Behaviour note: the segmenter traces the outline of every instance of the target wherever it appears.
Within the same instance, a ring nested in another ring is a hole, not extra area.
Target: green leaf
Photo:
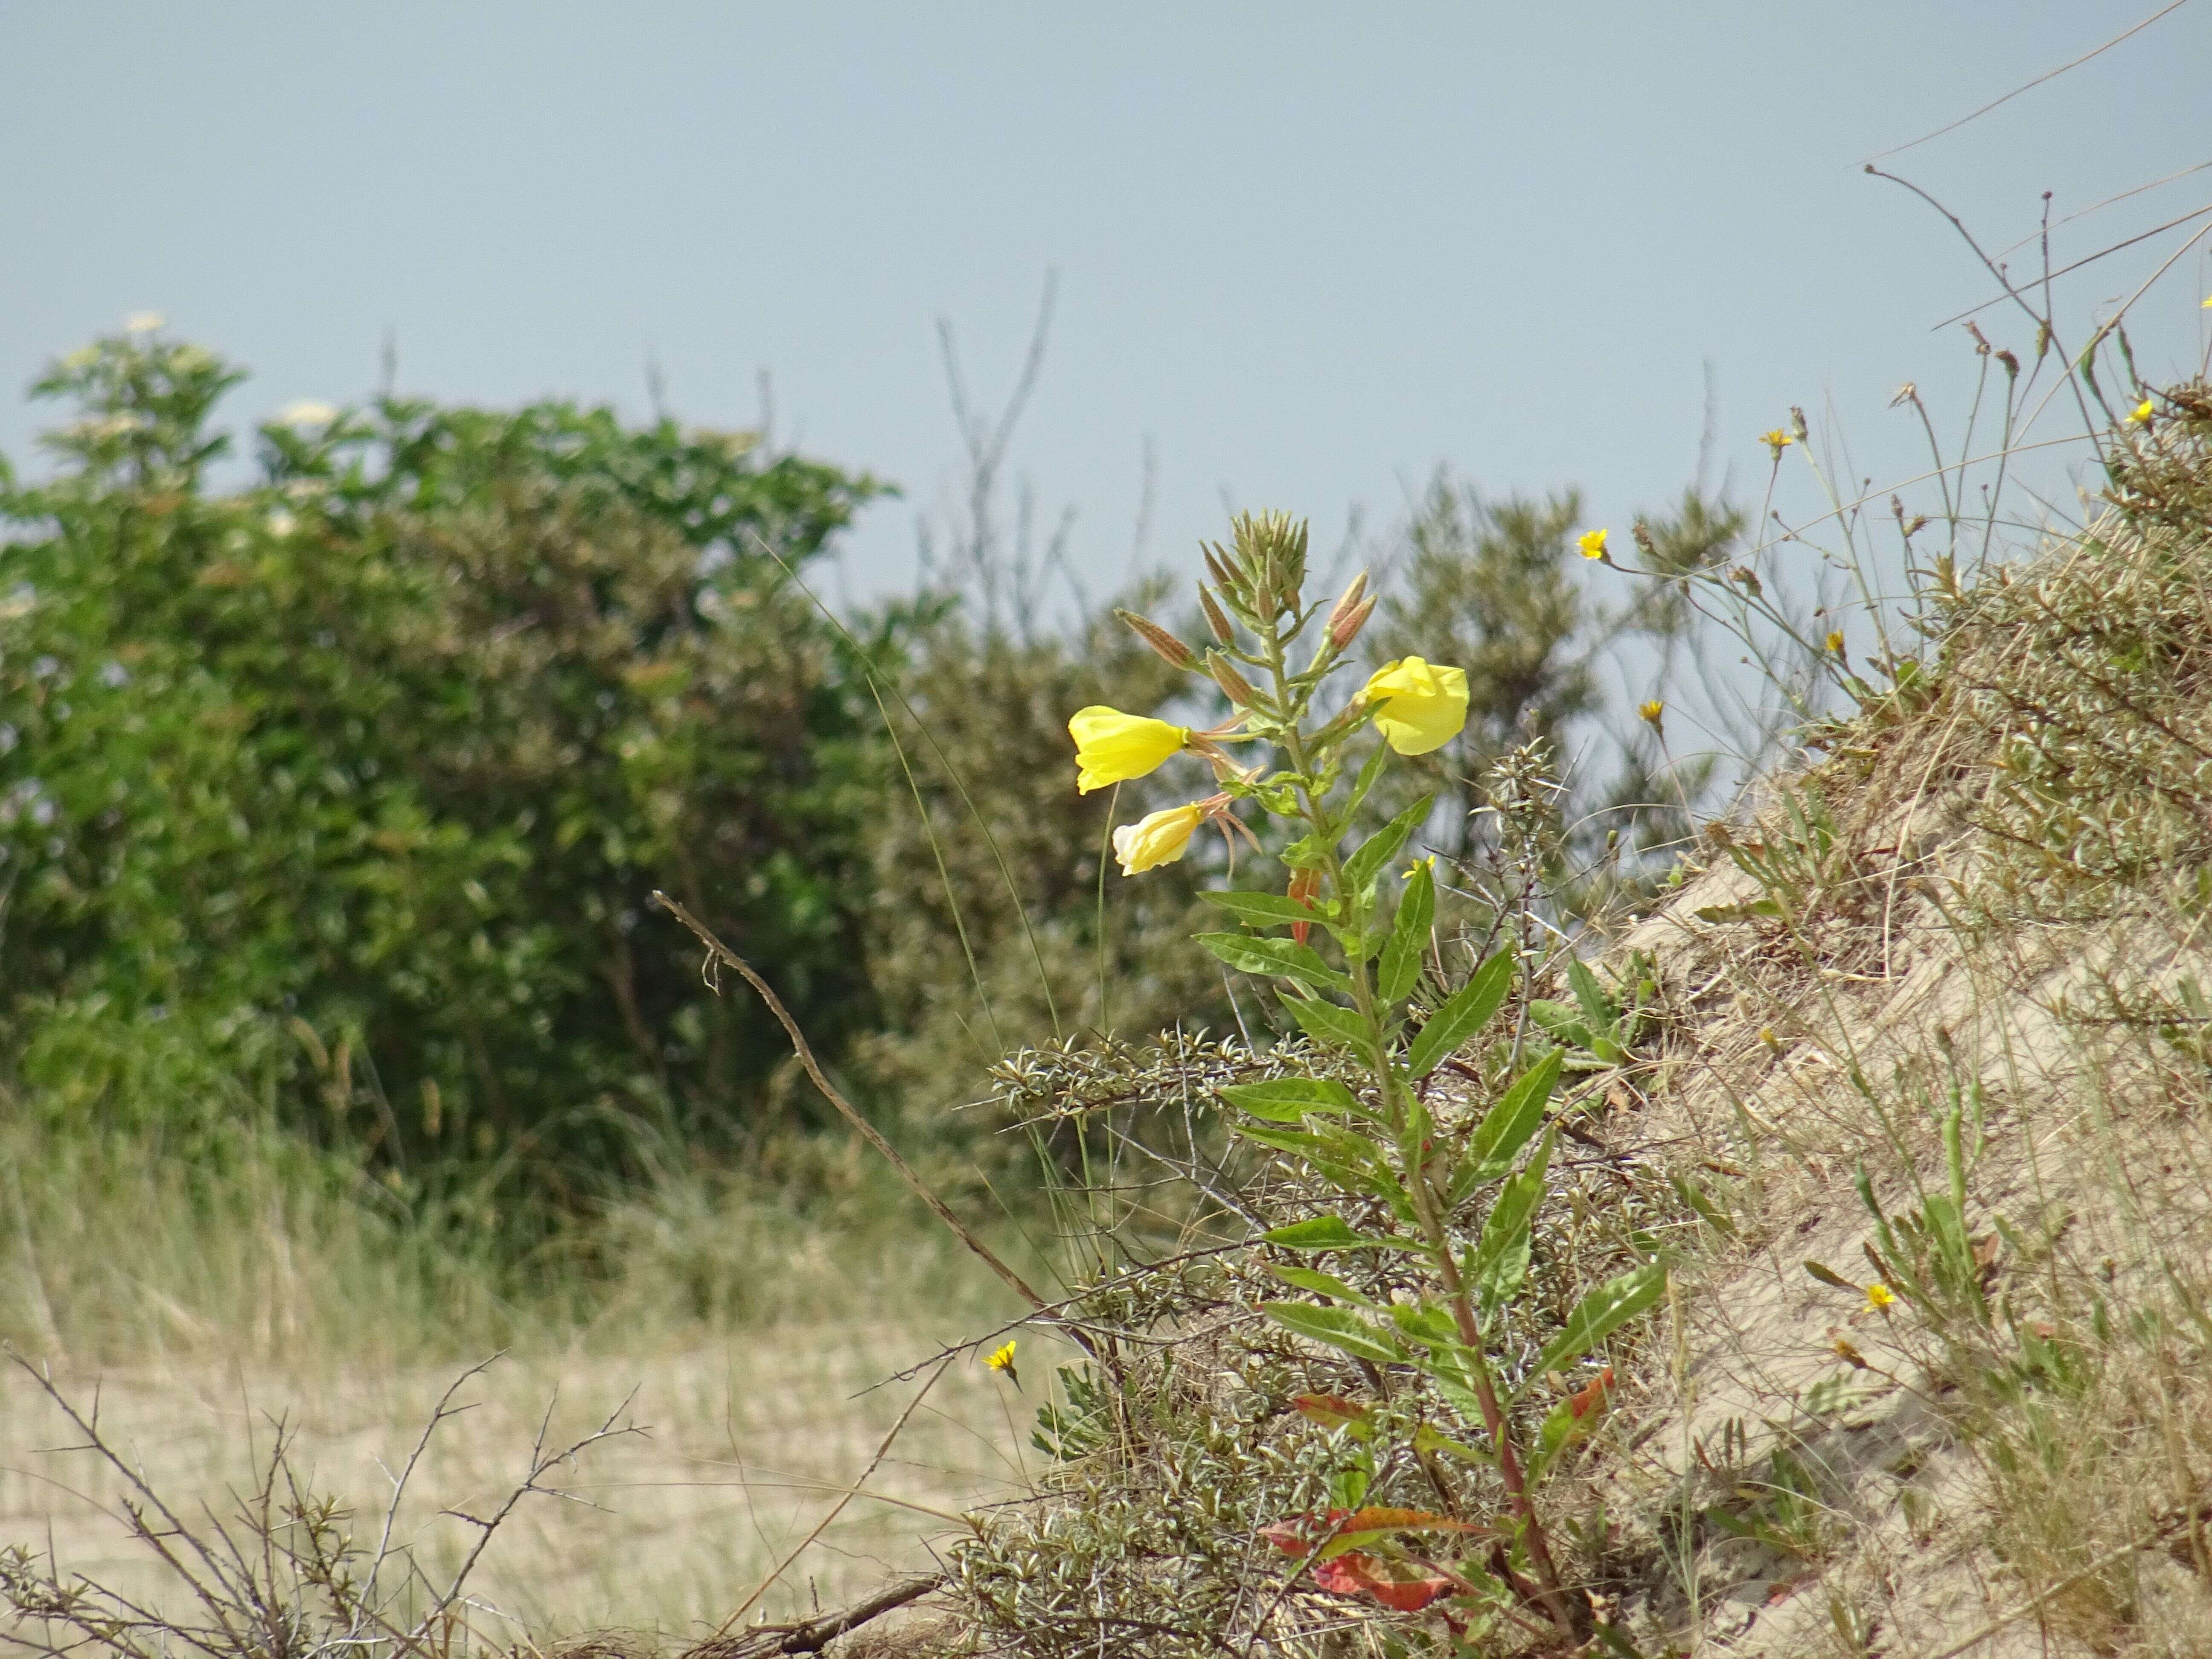
[[[1231,1125],[1231,1132],[1240,1138],[1316,1163],[1331,1158],[1334,1145],[1322,1135],[1311,1132],[1268,1126],[1238,1123]]]
[[[1389,1333],[1375,1327],[1349,1310],[1302,1304],[1262,1303],[1261,1311],[1281,1328],[1295,1334],[1328,1345],[1358,1358],[1388,1364],[1400,1363],[1404,1352]]]
[[[1359,1103],[1346,1085],[1334,1079],[1298,1077],[1287,1077],[1249,1084],[1225,1085],[1217,1089],[1216,1093],[1231,1106],[1251,1115],[1276,1122],[1297,1122],[1309,1113],[1348,1113],[1372,1116],[1370,1110]]]
[[[1331,968],[1311,947],[1285,939],[1226,933],[1195,934],[1195,940],[1229,965],[1241,971],[1264,977],[1288,978],[1311,988],[1347,990],[1351,982],[1343,974]]]
[[[1337,822],[1347,824],[1352,821],[1385,768],[1390,752],[1386,744],[1379,744],[1358,775],[1350,794],[1337,817]]]
[[[1566,970],[1569,984],[1586,1022],[1593,1033],[1608,1032],[1618,1017],[1617,1011],[1587,965],[1577,957],[1570,957]]]
[[[1446,1000],[1413,1039],[1408,1053],[1407,1067],[1414,1079],[1425,1077],[1489,1022],[1504,1000],[1511,982],[1513,969],[1510,951],[1501,951],[1479,967],[1465,986]]]
[[[1553,1048],[1514,1082],[1486,1112],[1472,1133],[1461,1166],[1470,1188],[1502,1177],[1510,1171],[1514,1159],[1542,1123],[1544,1112],[1562,1070],[1562,1051]],[[1460,1186],[1460,1177],[1455,1176],[1454,1188]]]
[[[1395,1004],[1407,995],[1418,980],[1434,913],[1435,897],[1433,873],[1425,860],[1415,867],[1399,906],[1389,943],[1383,951],[1378,978],[1379,994],[1385,1004]]]
[[[1314,997],[1285,997],[1282,1001],[1307,1035],[1323,1045],[1348,1048],[1363,1053],[1372,1049],[1372,1038],[1356,1011]]]
[[[1506,1182],[1484,1224],[1482,1233],[1470,1256],[1466,1277],[1487,1314],[1493,1314],[1516,1294],[1525,1279],[1531,1259],[1531,1228],[1534,1215],[1545,1194],[1545,1176],[1553,1143],[1547,1134],[1527,1170]]]
[[[1297,1288],[1366,1308],[1376,1307],[1372,1300],[1344,1281],[1328,1273],[1308,1268],[1269,1263],[1267,1269],[1272,1275]]]
[[[1386,1247],[1392,1242],[1358,1235],[1340,1217],[1326,1215],[1273,1229],[1262,1235],[1262,1242],[1283,1248],[1306,1249],[1351,1249]]]
[[[1496,1459],[1492,1454],[1444,1434],[1426,1423],[1417,1425],[1413,1443],[1415,1450],[1423,1454],[1442,1452],[1468,1463],[1495,1468]]]
[[[1849,1280],[1819,1261],[1807,1258],[1802,1265],[1808,1274],[1818,1281],[1831,1287],[1856,1295],[1862,1294],[1862,1287]]]
[[[1653,1263],[1632,1270],[1595,1288],[1571,1313],[1561,1333],[1543,1352],[1528,1374],[1531,1380],[1571,1364],[1624,1324],[1655,1304],[1664,1293],[1668,1273],[1663,1264]]]
[[[1312,922],[1322,920],[1317,910],[1290,899],[1286,895],[1247,890],[1205,890],[1199,895],[1203,900],[1237,916],[1238,920],[1255,927],[1278,927],[1297,922]]]
[[[1345,865],[1344,886],[1346,892],[1355,894],[1364,889],[1396,855],[1410,835],[1429,816],[1434,799],[1433,794],[1422,797],[1363,844]]]

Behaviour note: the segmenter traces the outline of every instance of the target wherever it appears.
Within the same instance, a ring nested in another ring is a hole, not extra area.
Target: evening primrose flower
[[[1466,721],[1469,693],[1465,672],[1458,667],[1431,665],[1419,656],[1410,656],[1386,665],[1370,678],[1357,699],[1358,705],[1376,704],[1373,722],[1393,750],[1403,756],[1417,756],[1435,750],[1460,733]]]
[[[1584,557],[1592,560],[1604,560],[1607,556],[1608,531],[1603,527],[1583,534],[1577,540],[1577,546]]]
[[[1155,811],[1136,823],[1115,829],[1111,842],[1124,876],[1133,876],[1182,859],[1206,813],[1201,805],[1193,803]]]
[[[1191,738],[1189,730],[1155,719],[1127,714],[1105,706],[1091,706],[1079,711],[1068,720],[1068,729],[1078,747],[1079,793],[1147,775],[1182,748]]]

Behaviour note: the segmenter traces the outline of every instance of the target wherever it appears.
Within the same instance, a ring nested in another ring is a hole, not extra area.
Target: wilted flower
[[[1778,461],[1784,449],[1795,441],[1791,434],[1778,428],[1763,434],[1760,440],[1769,447],[1774,459]]]
[[[1450,741],[1465,726],[1469,693],[1465,672],[1458,667],[1431,665],[1419,656],[1409,656],[1385,665],[1370,677],[1357,699],[1358,705],[1377,704],[1373,723],[1394,750],[1407,757],[1427,753]]]
[[[1182,859],[1205,815],[1203,807],[1194,803],[1155,811],[1135,823],[1116,828],[1112,837],[1113,850],[1125,876],[1132,876]]]
[[[1607,556],[1607,544],[1608,531],[1603,527],[1585,533],[1578,538],[1577,544],[1584,558],[1594,560],[1605,560]]]
[[[1184,746],[1190,738],[1189,730],[1157,719],[1130,715],[1104,706],[1089,706],[1069,719],[1068,729],[1078,747],[1079,793],[1147,775]]]

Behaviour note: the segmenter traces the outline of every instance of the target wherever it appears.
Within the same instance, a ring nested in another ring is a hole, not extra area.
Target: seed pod
[[[1249,708],[1256,694],[1226,657],[1216,653],[1208,657],[1207,666],[1212,678],[1236,706]]]
[[[1196,653],[1170,631],[1147,618],[1126,610],[1117,609],[1115,614],[1164,660],[1178,669],[1189,670],[1198,666]]]

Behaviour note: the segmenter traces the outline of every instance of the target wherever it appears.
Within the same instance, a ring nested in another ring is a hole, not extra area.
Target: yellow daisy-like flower
[[[1779,428],[1770,430],[1763,434],[1760,440],[1768,446],[1775,459],[1778,460],[1783,451],[1794,441],[1793,434]]]
[[[1608,531],[1603,527],[1583,534],[1577,540],[1578,548],[1585,558],[1594,560],[1607,558]]]
[[[1897,1299],[1893,1292],[1884,1284],[1878,1282],[1868,1286],[1864,1294],[1869,1308],[1875,1310],[1884,1310],[1893,1305]]]
[[[2126,423],[2137,424],[2148,424],[2154,415],[2154,404],[2152,399],[2145,398],[2126,418]]]
[[[1079,711],[1068,720],[1068,730],[1077,746],[1080,793],[1147,775],[1182,748],[1190,738],[1189,730],[1159,720],[1127,714],[1104,706],[1091,706]]]
[[[1194,803],[1155,811],[1135,823],[1116,828],[1112,838],[1114,850],[1124,876],[1132,876],[1182,859],[1204,816],[1203,809]]]
[[[1014,1358],[1017,1344],[1016,1340],[1011,1340],[985,1358],[985,1363],[988,1368],[994,1371],[1012,1372],[1014,1368]]]
[[[1639,705],[1638,712],[1640,719],[1656,728],[1662,725],[1664,711],[1664,704],[1661,700],[1652,699]]]
[[[1455,666],[1432,665],[1419,656],[1410,656],[1386,665],[1370,678],[1357,700],[1358,706],[1376,705],[1373,722],[1392,749],[1401,755],[1415,756],[1433,751],[1458,735],[1466,722],[1469,691],[1464,671]]]
[[[1832,631],[1826,635],[1825,642],[1826,648],[1830,653],[1839,656],[1843,654],[1845,646],[1844,635],[1839,631]]]

